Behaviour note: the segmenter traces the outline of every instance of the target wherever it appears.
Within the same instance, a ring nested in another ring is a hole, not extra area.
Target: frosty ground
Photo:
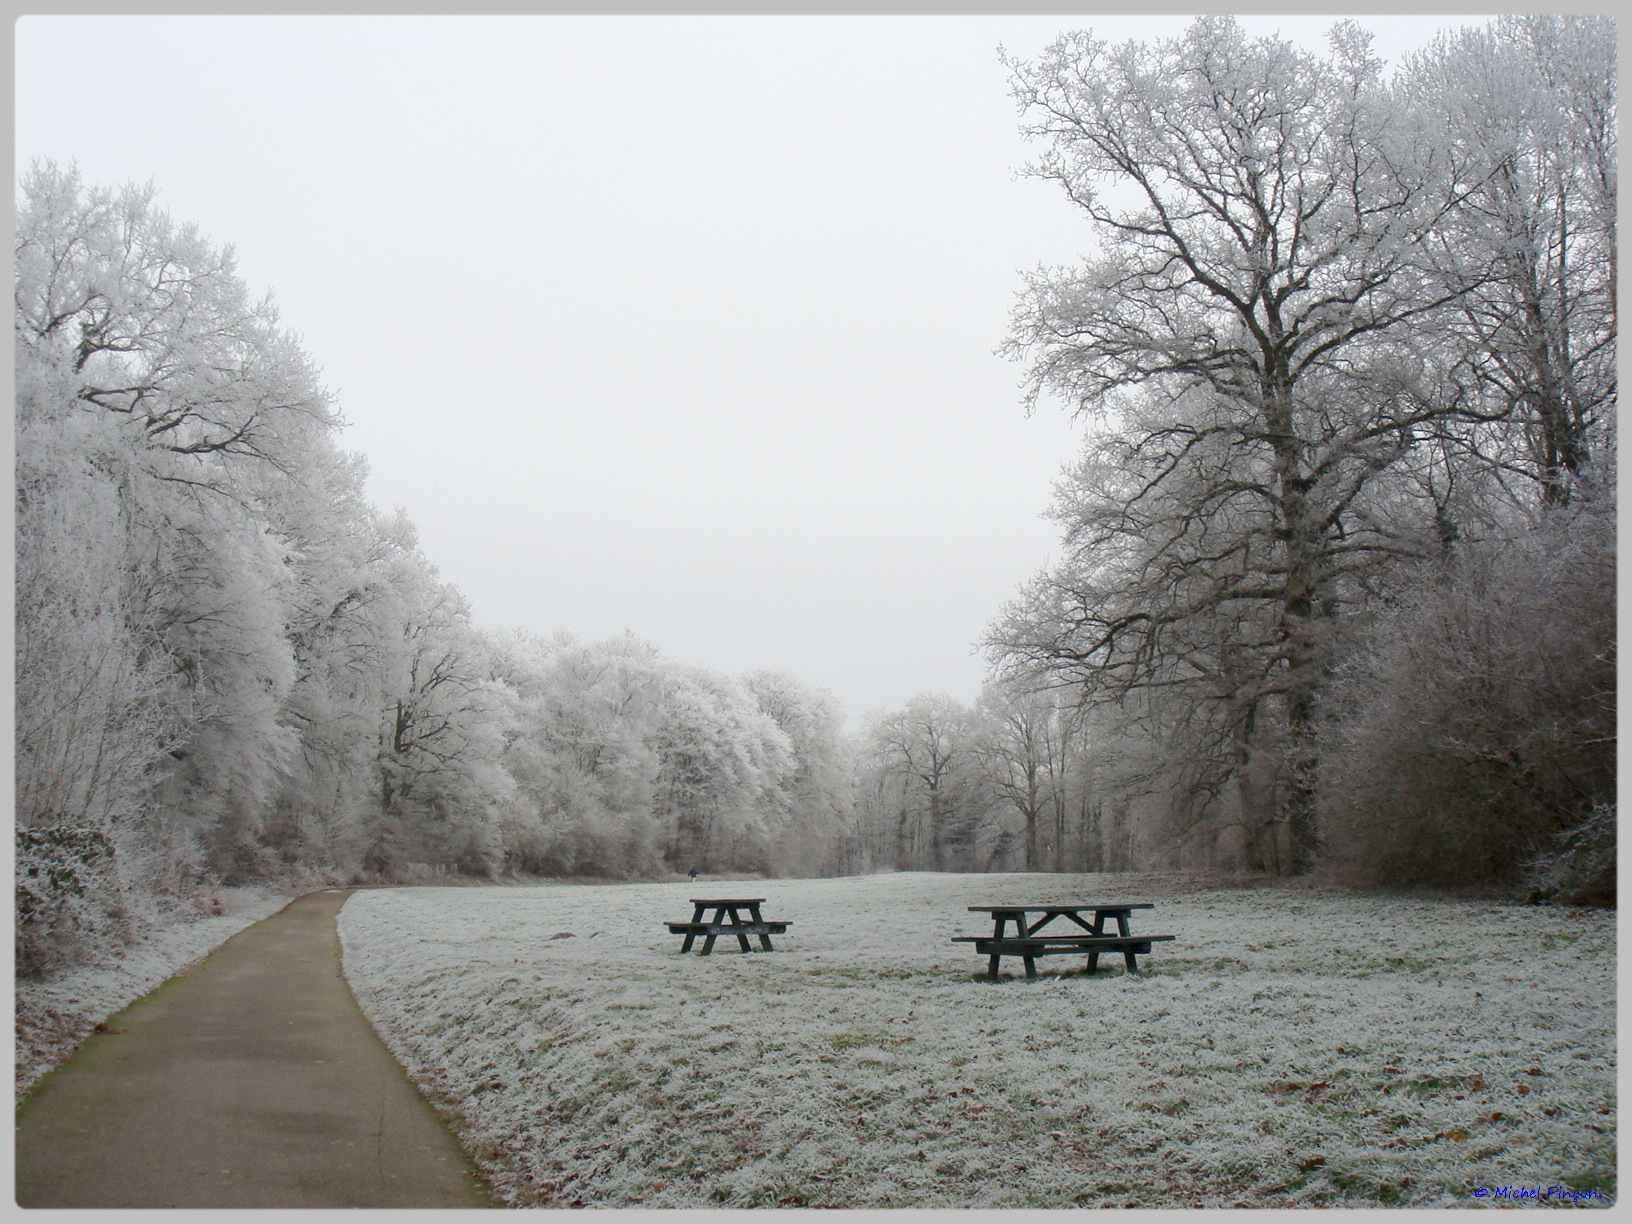
[[[852,879],[759,881],[725,890],[765,898],[764,915],[793,923],[773,953],[684,955],[662,923],[690,917],[689,897],[709,889],[681,884],[405,889],[354,894],[340,915],[346,974],[371,1021],[448,1116],[504,1201],[523,1205],[885,1207],[1535,1205],[1533,1200],[1473,1197],[1477,1188],[1564,1186],[1580,1205],[1607,1205],[1615,1191],[1615,914],[1464,901],[1362,897],[1310,888],[1219,889],[1185,877],[895,874]],[[1041,979],[983,980],[985,962],[950,937],[989,930],[967,905],[1065,900],[1152,900],[1155,910],[1135,913],[1135,932],[1176,934],[1128,977],[1119,965],[1088,978],[1075,957],[1040,961]]]

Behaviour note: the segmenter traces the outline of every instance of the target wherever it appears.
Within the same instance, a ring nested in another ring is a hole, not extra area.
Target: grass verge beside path
[[[340,915],[346,974],[365,1012],[415,1078],[456,1116],[467,1147],[507,1203],[628,1207],[799,1206],[883,1207],[1536,1205],[1534,1201],[1473,1197],[1478,1188],[1562,1186],[1583,1205],[1607,1205],[1615,1195],[1615,914],[1465,901],[1393,900],[1305,888],[1215,889],[1179,876],[907,875],[754,882],[766,918],[792,921],[773,954],[683,956],[662,923],[689,916],[689,896],[709,889],[676,884],[399,890],[353,896]],[[1129,979],[1116,965],[1087,978],[1072,957],[1040,961],[1041,980],[983,981],[984,962],[950,937],[983,931],[969,904],[1074,899],[1155,901],[1134,916],[1134,932],[1172,933]]]

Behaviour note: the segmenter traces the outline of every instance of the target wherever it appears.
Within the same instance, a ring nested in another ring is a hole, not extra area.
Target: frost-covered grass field
[[[502,1198],[515,1205],[888,1207],[1537,1205],[1531,1200],[1472,1197],[1476,1187],[1567,1187],[1583,1205],[1611,1203],[1615,1186],[1615,914],[1460,901],[1393,900],[1293,888],[1217,889],[1179,876],[896,875],[841,880],[397,890],[355,894],[340,915],[347,977],[378,1030],[455,1123]],[[1158,908],[1134,914],[1134,931],[1176,934],[1127,977],[1118,958],[1091,978],[1073,956],[1040,960],[1041,979],[984,981],[984,961],[950,937],[990,930],[966,905],[1061,900],[1152,900]],[[793,922],[773,953],[685,955],[662,923],[690,918],[689,896],[765,896],[764,916]]]
[[[132,944],[93,963],[82,965],[37,979],[18,979],[15,983],[15,1094],[20,1099],[42,1076],[68,1056],[95,1026],[202,958],[239,931],[277,912],[291,900],[291,893],[262,888],[222,888],[209,896],[210,908],[193,914],[175,914]]]

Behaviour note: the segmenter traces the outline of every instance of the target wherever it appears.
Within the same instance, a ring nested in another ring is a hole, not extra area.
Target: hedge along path
[[[178,976],[112,1018],[23,1100],[16,1117],[16,1201],[24,1208],[431,1208],[495,1206],[474,1167],[363,1017],[341,973],[335,918],[352,889],[312,893],[232,937],[194,969]]]

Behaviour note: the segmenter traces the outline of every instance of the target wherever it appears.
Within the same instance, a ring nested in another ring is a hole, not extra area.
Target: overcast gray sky
[[[1088,229],[1053,189],[1015,174],[1028,155],[995,47],[1032,57],[1062,29],[1087,27],[1116,41],[1178,33],[1187,17],[22,17],[16,28],[16,159],[76,161],[91,184],[152,181],[170,215],[233,247],[252,291],[271,291],[350,422],[342,441],[369,458],[373,501],[408,511],[427,554],[470,600],[479,624],[600,637],[631,629],[672,656],[726,671],[783,667],[836,694],[852,718],[933,690],[971,701],[984,673],[974,643],[1006,598],[1055,551],[1055,529],[1040,516],[1079,435],[1059,409],[1023,416],[1017,367],[996,356],[1021,269],[1074,260],[1088,248]],[[1390,62],[1466,17],[1359,17]],[[1317,44],[1335,16],[1242,17],[1244,26]]]

